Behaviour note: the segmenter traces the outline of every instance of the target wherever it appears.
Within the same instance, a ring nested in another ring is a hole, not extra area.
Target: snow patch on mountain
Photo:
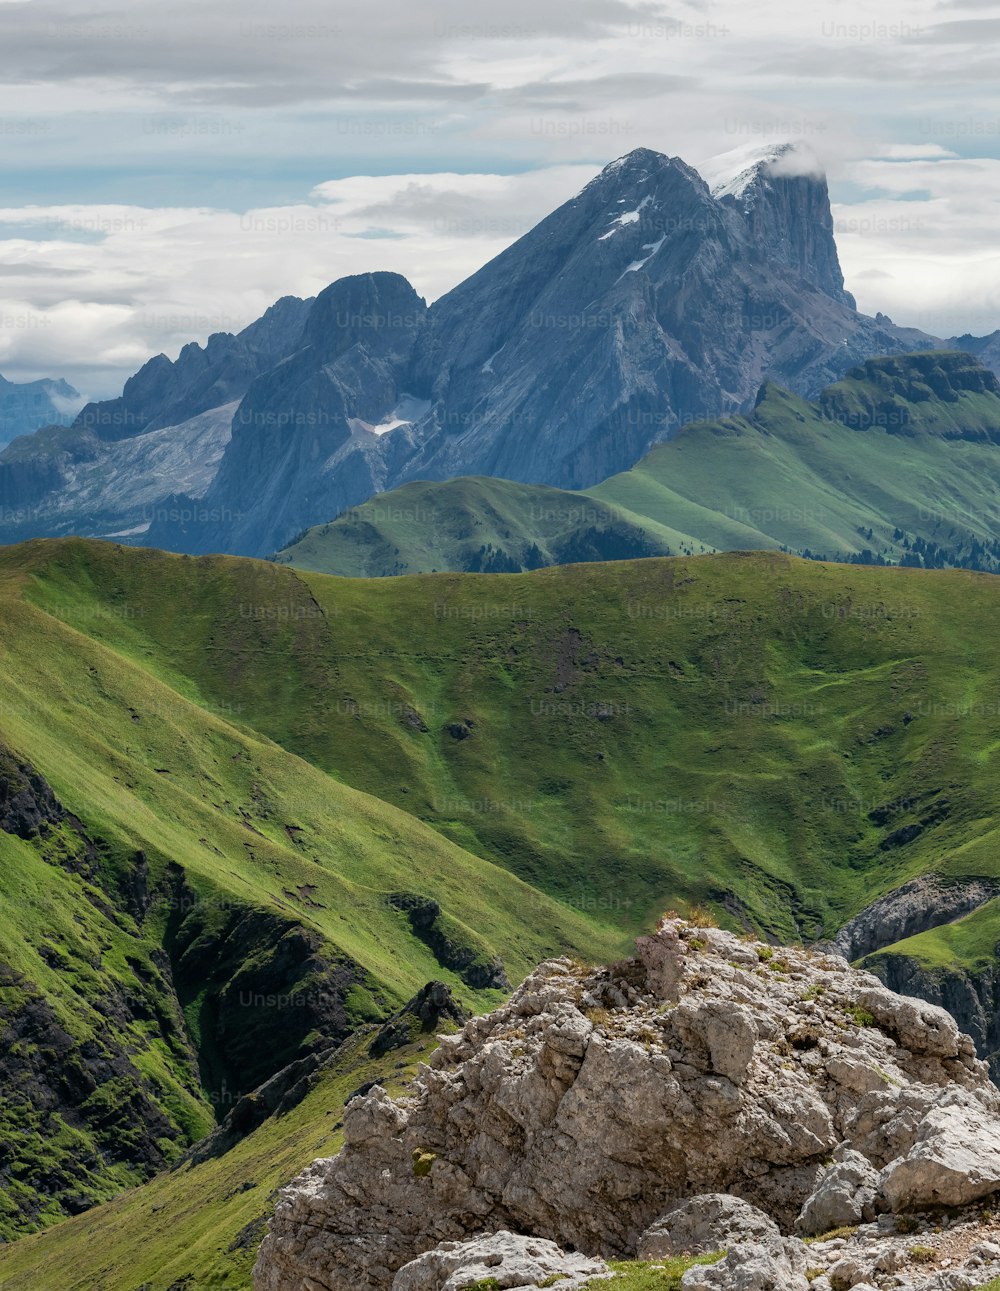
[[[379,423],[370,423],[357,418],[350,419],[350,424],[355,433],[359,430],[381,436],[401,427],[415,424],[422,420],[429,412],[432,406],[430,400],[423,400],[404,393],[395,408]]]
[[[787,142],[766,145],[755,141],[709,158],[698,165],[697,169],[717,200],[730,196],[738,201],[743,198],[762,172],[772,176],[808,175],[821,178],[824,173],[823,167],[811,149],[801,143]]]
[[[628,265],[617,281],[621,281],[624,276],[629,273],[638,271],[653,258],[663,245],[666,240],[666,234],[655,243],[644,244],[642,249],[649,252],[647,256]]]

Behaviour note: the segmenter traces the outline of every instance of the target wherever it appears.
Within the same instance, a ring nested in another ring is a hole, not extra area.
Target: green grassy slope
[[[78,819],[26,840],[0,831],[2,1064],[15,1049],[35,1076],[61,1068],[47,1051],[55,1031],[9,1030],[40,998],[71,1041],[70,1057],[98,1043],[138,1071],[145,1097],[131,1130],[160,1114],[153,1142],[163,1160],[121,1164],[102,1156],[99,1113],[135,1078],[125,1070],[47,1124],[0,1097],[0,1127],[17,1160],[2,1162],[8,1236],[129,1186],[174,1157],[260,1078],[263,1058],[285,1061],[396,1007],[432,977],[446,980],[474,1008],[500,998],[474,975],[500,955],[512,980],[554,950],[610,959],[667,906],[706,902],[729,924],[751,923],[783,939],[818,937],[914,874],[1000,874],[993,754],[1000,738],[1000,662],[991,644],[1000,612],[1000,582],[987,574],[831,565],[760,553],[557,567],[526,574],[351,580],[234,558],[195,559],[78,540],[0,549],[0,742],[31,763]],[[250,1254],[229,1244],[267,1209],[264,1191],[318,1152],[343,1090],[261,1130],[220,1161],[157,1179],[0,1254],[0,1285],[30,1286],[34,1268],[61,1285],[165,1288],[190,1273],[198,1286],[245,1286]],[[1000,902],[991,903],[934,941],[947,963],[979,966],[1000,941]],[[241,1001],[270,982],[270,990],[335,997],[328,1014]],[[406,914],[413,896],[441,906],[436,938],[421,936]],[[129,1251],[147,1263],[127,1282]]]
[[[366,1054],[367,1035],[350,1041],[299,1106],[265,1123],[223,1157],[159,1174],[154,1180],[84,1214],[0,1250],[0,1284],[8,1291],[98,1291],[165,1291],[169,1289],[249,1291],[253,1266],[264,1223],[273,1206],[273,1191],[288,1182],[317,1157],[334,1155],[341,1147],[340,1118],[344,1102],[362,1085],[376,1078],[394,1094],[434,1047],[434,1041],[421,1040],[376,1061]]]
[[[649,533],[623,516],[618,508],[565,490],[480,477],[468,477],[442,483],[420,481],[408,484],[350,510],[333,523],[312,528],[275,558],[279,563],[346,576],[371,577],[446,570],[474,572],[513,572],[555,564],[673,554],[663,535]]]
[[[780,936],[818,935],[886,888],[929,867],[956,873],[994,872],[993,786],[987,753],[996,740],[998,665],[988,644],[1000,607],[1000,586],[990,576],[825,565],[764,554],[563,567],[514,576],[433,576],[393,580],[341,580],[249,562],[187,559],[85,543],[50,547],[38,569],[32,600],[63,615],[70,597],[89,597],[88,631],[118,654],[216,708],[237,712],[263,735],[337,778],[426,821],[440,835],[603,922],[634,929],[653,917],[665,900],[739,900],[750,918]]]
[[[1000,566],[1000,398],[992,376],[965,355],[934,353],[871,361],[809,403],[769,383],[748,415],[688,426],[629,470],[577,495],[509,482],[459,479],[443,484],[414,484],[382,496],[308,533],[276,559],[305,569],[363,577],[438,570],[505,572],[511,562],[482,563],[481,544],[503,551],[520,568],[610,557],[604,550],[586,551],[597,518],[612,516],[615,533],[640,535],[646,549],[633,552],[622,542],[611,555],[699,554],[715,550],[777,549],[825,558],[997,570]]]
[[[152,665],[154,652],[112,650],[99,639],[109,631],[135,633],[143,609],[98,595],[83,565],[71,592],[48,612],[22,598],[26,583],[62,550],[85,556],[86,546],[38,545],[0,552],[1,741],[38,772],[76,819],[24,840],[0,830],[0,1020],[3,1024],[0,1058],[0,1232],[9,1237],[101,1199],[171,1161],[244,1094],[297,1056],[399,1006],[431,978],[447,981],[477,1008],[501,999],[494,967],[498,957],[513,980],[548,954],[564,950],[596,957],[619,949],[622,936],[530,889],[504,869],[469,853],[400,809],[358,792],[256,732],[241,717],[250,699],[199,706],[190,681],[169,686]],[[181,640],[189,638],[196,606],[184,585],[210,592],[194,567],[177,561],[178,583],[146,588]],[[285,684],[279,659],[265,647],[254,663],[262,693],[293,723],[297,712],[293,670],[307,665],[290,650]],[[441,911],[430,932],[413,927],[407,908],[434,901]]]
[[[667,518],[693,540],[721,549],[784,547],[796,553],[848,557],[867,550],[890,563],[902,563],[920,544],[941,547],[944,564],[962,565],[976,560],[993,570],[1000,517],[995,500],[1000,477],[1000,447],[980,439],[950,439],[914,428],[911,434],[876,427],[860,431],[819,415],[811,405],[771,385],[753,415],[688,428],[674,440],[653,450],[637,467],[590,490],[592,497],[621,508],[639,525]],[[1000,430],[1000,398],[971,395],[960,404],[972,430],[982,418],[984,401],[992,405],[995,430]]]

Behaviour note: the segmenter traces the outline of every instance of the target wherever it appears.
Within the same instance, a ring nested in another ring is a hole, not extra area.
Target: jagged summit
[[[617,158],[604,167],[595,178],[586,187],[610,180],[617,182],[641,181],[665,169],[674,168],[694,177],[699,173],[681,158],[647,148],[637,148]]]

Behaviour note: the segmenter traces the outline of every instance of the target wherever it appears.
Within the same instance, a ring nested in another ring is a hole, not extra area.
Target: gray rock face
[[[0,541],[13,541],[40,534],[122,538],[135,543],[154,525],[190,523],[203,514],[199,501],[214,477],[231,434],[231,421],[238,403],[234,402],[200,414],[184,423],[110,441],[99,439],[90,429],[53,428],[14,445],[0,457],[0,493],[10,504],[0,515]],[[164,495],[168,484],[182,489],[187,502],[182,505]]]
[[[233,419],[233,437],[204,501],[203,514],[183,529],[169,522],[151,527],[147,543],[195,553],[222,550],[269,556],[310,522],[366,500],[393,481],[412,452],[407,425],[401,435],[380,433],[377,427],[408,402],[421,407],[410,395],[409,363],[418,337],[426,322],[427,306],[400,274],[374,273],[339,280],[317,296],[306,321],[301,346],[284,362],[252,382]]]
[[[731,934],[669,920],[655,936],[640,939],[638,958],[606,969],[585,970],[563,960],[545,964],[525,981],[508,1004],[444,1040],[406,1099],[394,1102],[380,1088],[351,1102],[345,1116],[345,1146],[338,1157],[317,1162],[282,1192],[254,1274],[257,1291],[288,1291],[320,1284],[327,1291],[384,1291],[402,1266],[440,1244],[503,1228],[537,1236],[597,1258],[634,1257],[647,1230],[685,1199],[726,1192],[760,1207],[787,1233],[818,1186],[831,1153],[847,1148],[900,1184],[892,1197],[904,1197],[905,1161],[917,1177],[933,1143],[944,1174],[955,1164],[941,1109],[960,1107],[970,1123],[1000,1127],[1000,1098],[967,1038],[941,1010],[891,994],[871,975],[854,971],[840,958],[795,949],[777,953]],[[781,1273],[776,1285],[798,1286],[800,1243],[771,1248],[765,1237],[733,1246],[726,1269],[692,1271],[690,1286],[755,1286]],[[979,1171],[986,1187],[991,1166],[984,1158]]]
[[[692,1198],[675,1206],[643,1233],[637,1245],[637,1257],[641,1260],[653,1260],[677,1255],[711,1253],[726,1249],[735,1244],[773,1245],[782,1241],[777,1224],[762,1210],[730,1194],[707,1194]]]
[[[1000,1084],[1000,970],[991,965],[977,971],[960,968],[930,970],[911,957],[890,953],[869,957],[864,966],[883,980],[891,990],[923,998],[944,1007],[958,1021],[960,1028],[974,1039],[979,1056],[988,1062],[994,1081]]]
[[[502,1231],[461,1243],[446,1243],[410,1262],[397,1272],[392,1283],[392,1291],[461,1291],[489,1278],[502,1291],[514,1288],[529,1291],[556,1284],[567,1291],[575,1291],[592,1280],[612,1277],[611,1271],[604,1261],[563,1251],[552,1242]]]
[[[694,1267],[683,1274],[682,1285],[686,1291],[808,1291],[809,1283],[805,1275],[806,1265],[806,1247],[790,1238],[785,1243],[776,1245],[735,1244],[720,1262],[712,1265]]]
[[[231,436],[233,414],[254,378],[299,347],[304,322],[312,302],[287,296],[237,336],[222,333],[211,336],[205,346],[188,344],[174,363],[160,354],[128,381],[120,399],[88,404],[76,417],[49,415],[0,454],[0,542],[14,542],[33,537],[73,534],[141,541],[152,529],[200,530],[209,518],[200,501],[216,475]],[[0,378],[0,412],[3,404],[3,384]]]
[[[962,1206],[1000,1191],[1000,1124],[977,1100],[964,1098],[961,1091],[956,1091],[925,1115],[918,1128],[913,1146],[905,1156],[890,1163],[882,1174],[881,1189],[894,1211],[933,1206]]]
[[[807,1236],[825,1233],[843,1226],[854,1225],[873,1220],[877,1214],[880,1189],[880,1175],[861,1153],[848,1149],[840,1149],[836,1155],[838,1159],[825,1170],[816,1189],[806,1202],[796,1224],[797,1230]]]
[[[801,394],[814,394],[864,357],[933,343],[858,315],[843,290],[824,180],[807,177],[775,178],[766,162],[757,167],[743,197],[714,196],[700,174],[680,160],[641,148],[609,166],[575,198],[433,306],[415,357],[415,385],[442,408],[435,430],[424,435],[407,478],[480,473],[568,487],[585,487],[634,464],[650,446],[690,421],[711,418],[748,404],[766,375]]]
[[[851,962],[870,955],[896,942],[965,916],[1000,894],[1000,883],[987,878],[968,878],[946,883],[933,874],[916,878],[880,898],[843,926],[834,939],[834,948]]]
[[[214,333],[203,346],[193,342],[184,347],[174,362],[162,354],[146,363],[126,384],[120,398],[85,405],[73,424],[78,431],[88,431],[101,440],[112,441],[183,423],[200,414],[241,398],[254,378],[297,349],[312,301],[285,296],[239,334]]]
[[[335,283],[312,302],[279,302],[280,317],[233,337],[186,348],[175,365],[157,358],[129,382],[121,399],[85,408],[77,426],[105,440],[170,426],[243,395],[231,439],[197,522],[169,521],[151,528],[145,541],[189,552],[220,550],[265,556],[283,547],[299,532],[406,481],[479,474],[577,489],[631,467],[652,446],[688,423],[749,406],[765,377],[803,394],[814,395],[864,358],[935,346],[935,338],[858,314],[842,283],[825,180],[776,170],[773,156],[750,168],[739,188],[713,192],[697,172],[680,160],[641,148],[612,164],[574,198],[429,309],[398,274],[368,274]],[[193,495],[167,479],[162,489],[183,516]]]

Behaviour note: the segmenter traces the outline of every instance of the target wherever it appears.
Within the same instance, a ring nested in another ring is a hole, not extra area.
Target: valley
[[[589,960],[618,954],[668,906],[711,909],[727,925],[805,944],[827,937],[876,899],[925,874],[947,885],[980,881],[981,898],[875,953],[869,961],[897,984],[955,981],[985,993],[997,938],[993,747],[997,720],[998,667],[990,643],[998,586],[989,574],[829,565],[769,552],[577,565],[520,574],[348,580],[225,557],[195,559],[73,539],[29,544],[0,553],[5,690],[0,721],[9,812],[0,835],[9,890],[2,949],[7,1034],[22,1037],[6,1057],[34,1075],[7,1096],[5,1222],[11,1238],[99,1201],[106,1203],[32,1241],[45,1259],[147,1205],[146,1187],[171,1191],[176,1174],[110,1200],[171,1163],[264,1080],[377,1027],[432,979],[445,982],[468,1008],[489,1008],[541,958],[566,953]],[[111,1072],[140,1099],[101,1104]],[[20,1241],[0,1255],[0,1277],[24,1258]],[[250,1132],[262,1143],[277,1129],[269,1117]],[[981,1055],[993,1057],[993,1029],[980,1033]],[[108,1158],[108,1124],[121,1156]]]

